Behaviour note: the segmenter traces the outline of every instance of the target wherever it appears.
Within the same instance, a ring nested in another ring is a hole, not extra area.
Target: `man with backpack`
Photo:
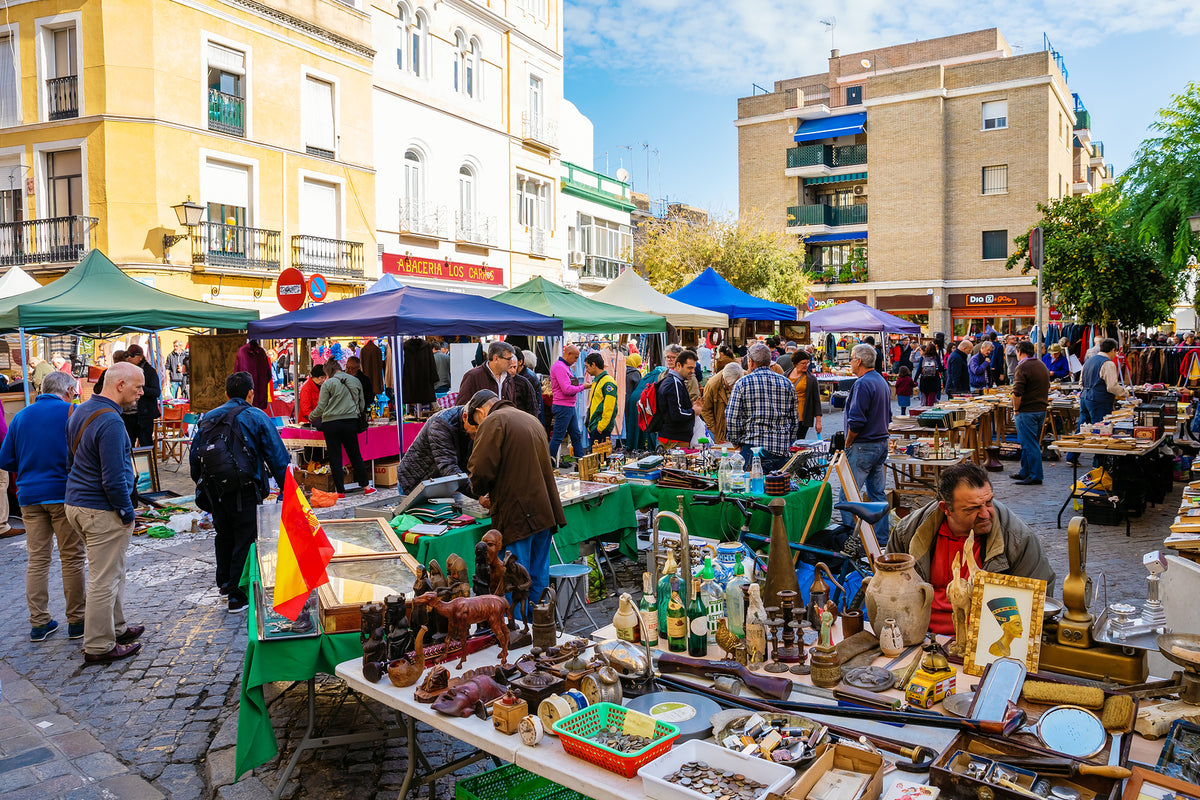
[[[666,371],[657,386],[655,417],[659,422],[659,443],[666,449],[689,447],[694,433],[696,414],[689,392],[687,383],[694,375],[696,356],[691,350],[683,350],[676,358],[672,368]]]
[[[190,473],[196,484],[196,501],[199,508],[211,512],[215,531],[216,582],[222,594],[228,595],[228,613],[239,613],[246,609],[249,601],[239,585],[250,546],[257,540],[256,507],[269,494],[268,469],[279,487],[283,487],[289,462],[288,454],[272,422],[263,411],[253,406],[253,378],[248,372],[235,372],[226,379],[227,403],[205,414],[200,422],[190,449]]]

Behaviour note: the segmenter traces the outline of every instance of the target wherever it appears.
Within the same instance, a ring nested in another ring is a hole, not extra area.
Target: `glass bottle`
[[[619,599],[619,607],[613,618],[617,639],[637,644],[641,640],[639,623],[640,617],[632,602],[632,598],[629,593],[622,593]]]
[[[745,638],[745,600],[742,588],[750,582],[746,578],[742,559],[739,556],[734,569],[734,575],[728,580],[725,596],[725,609],[728,627],[731,633],[740,638]]]
[[[643,572],[643,594],[639,606],[639,612],[643,627],[641,632],[650,646],[657,646],[659,641],[658,606],[653,579],[649,572]]]
[[[704,566],[700,573],[701,580],[700,589],[700,594],[705,606],[707,619],[707,645],[714,645],[718,620],[724,618],[726,613],[726,600],[724,590],[717,578],[713,566],[711,556],[706,556]]]
[[[749,492],[760,495],[764,493],[765,489],[765,485],[763,467],[761,459],[761,448],[755,447],[753,453],[752,464],[749,475]]]
[[[687,609],[687,620],[688,626],[687,649],[689,656],[703,658],[707,656],[708,646],[708,617],[706,605],[701,593],[701,578],[693,578],[692,589],[693,598]]]
[[[721,456],[718,467],[718,488],[720,493],[728,494],[731,490],[732,470],[729,456],[726,454]]]
[[[686,652],[688,648],[688,633],[687,616],[681,599],[677,590],[673,588],[670,593],[670,598],[666,606],[666,636],[668,643],[668,647],[671,652]]]
[[[740,452],[735,451],[730,458],[731,477],[730,482],[730,491],[735,493],[746,492],[745,461]]]
[[[673,585],[677,568],[673,551],[668,551],[666,562],[657,586],[656,597],[664,599],[658,604],[659,638],[668,638],[667,621],[669,600],[674,589]]]
[[[746,610],[745,639],[749,656],[754,661],[760,663],[766,659],[767,653],[767,616],[761,598],[761,590],[758,583],[750,583],[749,588],[749,600]]]

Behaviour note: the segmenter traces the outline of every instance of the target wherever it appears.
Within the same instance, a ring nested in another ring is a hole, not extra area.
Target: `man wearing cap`
[[[494,392],[484,389],[475,393],[466,404],[443,410],[428,419],[402,458],[398,471],[398,483],[402,494],[407,494],[423,481],[433,478],[465,473],[478,428],[498,399]]]
[[[1049,347],[1048,353],[1044,354],[1041,359],[1048,369],[1053,380],[1070,380],[1070,369],[1069,360],[1064,353],[1062,345],[1058,343],[1052,343]]]

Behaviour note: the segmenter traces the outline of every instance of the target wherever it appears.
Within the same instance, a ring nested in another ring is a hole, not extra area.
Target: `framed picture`
[[[785,341],[793,341],[801,345],[809,342],[811,338],[810,325],[809,321],[797,320],[797,321],[780,322],[780,337]]]
[[[1121,800],[1200,800],[1200,786],[1178,778],[1166,776],[1142,767],[1131,765],[1132,775],[1127,781]]]
[[[1172,724],[1154,771],[1165,776],[1194,782],[1200,780],[1200,726],[1178,718]]]
[[[131,458],[135,477],[136,489],[139,494],[149,494],[159,491],[159,480],[154,447],[133,448]]]
[[[1038,670],[1046,586],[1045,581],[1029,578],[978,571],[975,576],[964,655],[963,669],[966,674],[981,676],[986,666],[998,658],[1009,657],[1025,663],[1029,674]]]

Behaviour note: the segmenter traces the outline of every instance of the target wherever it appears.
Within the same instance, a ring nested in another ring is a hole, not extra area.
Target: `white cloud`
[[[826,71],[831,39],[819,19],[836,15],[833,45],[848,53],[997,26],[1018,53],[1041,50],[1044,31],[1069,64],[1071,51],[1111,40],[1118,48],[1120,35],[1154,31],[1186,35],[1200,33],[1200,4],[1190,0],[1092,0],[1082,3],[1053,3],[1024,0],[966,5],[952,0],[930,0],[902,5],[884,0],[856,0],[834,3],[805,0],[564,0],[568,60],[574,65],[602,66],[612,74],[634,81],[668,81],[682,85],[738,90],[749,95],[750,81],[769,86],[769,81]]]

